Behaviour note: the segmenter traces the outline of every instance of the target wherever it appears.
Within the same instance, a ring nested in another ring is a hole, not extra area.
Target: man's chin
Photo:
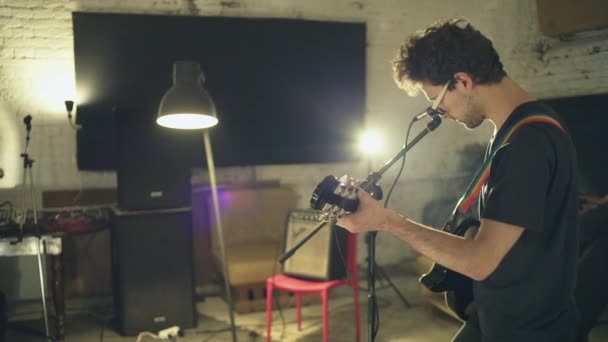
[[[473,124],[468,122],[456,121],[463,126],[468,130],[472,130],[478,127],[481,124]]]
[[[471,130],[475,127],[470,127],[469,125],[465,123],[461,123],[464,128],[468,130]]]

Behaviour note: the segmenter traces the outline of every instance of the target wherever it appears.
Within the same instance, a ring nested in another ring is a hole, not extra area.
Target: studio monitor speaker
[[[143,210],[187,207],[191,206],[191,162],[185,148],[190,138],[189,133],[165,128],[158,125],[146,115],[139,110],[116,107],[114,111],[116,126],[117,141],[116,162],[117,186],[117,201],[118,207],[124,210]]]
[[[118,332],[124,335],[136,335],[143,330],[155,332],[176,325],[182,328],[195,328],[195,308],[193,274],[192,238],[192,219],[190,210],[159,210],[145,212],[125,212],[115,211],[112,220],[111,232],[113,287],[117,328]]]
[[[310,279],[325,280],[344,278],[346,274],[346,253],[348,232],[340,227],[332,226],[328,223],[288,259],[283,263],[283,273],[291,276]],[[285,251],[288,251],[315,229],[320,222],[318,218],[319,212],[314,210],[298,210],[289,210],[285,230]]]

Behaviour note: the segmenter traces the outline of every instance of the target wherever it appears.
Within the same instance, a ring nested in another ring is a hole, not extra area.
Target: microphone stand
[[[440,115],[431,115],[432,120],[428,123],[426,128],[417,135],[411,142],[406,145],[378,171],[370,173],[365,181],[362,182],[360,188],[366,192],[381,193],[373,190],[378,187],[377,183],[388,169],[429,133],[435,130],[442,122]],[[376,334],[375,327],[377,311],[376,305],[375,282],[375,239],[378,231],[373,231],[369,233],[368,252],[368,279],[369,283],[368,296],[368,341],[373,342]],[[324,221],[319,223],[311,232],[293,247],[279,258],[279,262],[282,264],[288,259],[323,227],[328,223]],[[332,226],[336,222],[336,218],[331,221]]]
[[[31,196],[34,214],[34,219],[37,220],[36,213],[35,198],[32,174],[32,167],[34,160],[30,158],[28,151],[29,149],[31,126],[31,122],[32,118],[31,115],[27,115],[23,121],[26,127],[26,136],[24,153],[19,154],[23,159],[23,173],[21,195],[21,203],[19,225],[17,240],[12,243],[13,244],[20,243],[23,239],[23,231],[26,220],[27,212],[25,205],[26,192],[28,183],[28,177],[29,175]]]
[[[46,285],[43,262],[43,254],[46,255],[46,241],[43,239],[38,220],[36,198],[36,191],[32,169],[34,160],[30,158],[29,149],[32,116],[27,114],[23,121],[26,127],[26,137],[24,153],[19,154],[23,159],[23,180],[21,192],[21,204],[18,236],[16,241],[12,241],[11,244],[17,244],[22,242],[24,237],[24,227],[26,223],[28,210],[25,206],[25,199],[28,186],[29,186],[33,217],[33,221],[36,234],[36,253],[38,266],[40,286],[45,332],[45,337],[47,341],[52,341],[50,334],[46,301],[46,293],[45,289]]]

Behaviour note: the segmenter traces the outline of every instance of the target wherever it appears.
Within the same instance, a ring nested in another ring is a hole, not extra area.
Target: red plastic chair
[[[301,332],[301,294],[320,293],[322,301],[323,333],[323,341],[328,342],[329,337],[328,308],[329,291],[338,286],[349,285],[353,288],[355,312],[356,342],[360,340],[360,320],[358,280],[357,263],[357,234],[348,233],[347,243],[346,260],[347,276],[350,275],[350,278],[326,281],[315,281],[299,279],[283,274],[278,274],[268,278],[266,285],[267,342],[271,341],[272,310],[273,292],[276,289],[294,293],[296,298],[297,320],[298,328]]]

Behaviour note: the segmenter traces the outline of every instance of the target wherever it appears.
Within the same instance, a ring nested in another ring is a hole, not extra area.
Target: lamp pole
[[[225,253],[223,229],[219,205],[219,201],[217,189],[217,184],[215,174],[214,162],[209,134],[207,128],[204,131],[204,144],[211,187],[212,197],[212,201],[216,225],[217,226],[220,245],[220,250],[222,261],[222,265],[224,277],[224,285],[228,303],[232,335],[233,342],[237,341],[233,310],[233,303],[229,283],[230,285],[230,277],[228,271],[226,253]]]

